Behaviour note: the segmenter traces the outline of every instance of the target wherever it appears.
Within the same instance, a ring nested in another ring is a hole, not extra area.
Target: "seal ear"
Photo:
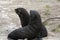
[[[21,23],[22,27],[23,27],[29,24],[30,16],[26,9],[24,8],[19,8],[15,9],[16,14],[18,15],[21,21]]]

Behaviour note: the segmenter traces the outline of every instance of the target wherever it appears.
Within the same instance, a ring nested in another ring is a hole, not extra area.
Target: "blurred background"
[[[48,33],[48,37],[42,39],[45,40],[60,40],[60,0],[0,0],[0,40],[7,40],[7,35],[12,31],[20,27],[21,27],[21,25],[20,20],[18,16],[15,12],[15,9],[18,8],[24,8],[29,12],[31,10],[37,10],[41,16],[43,24],[44,24],[47,29]]]

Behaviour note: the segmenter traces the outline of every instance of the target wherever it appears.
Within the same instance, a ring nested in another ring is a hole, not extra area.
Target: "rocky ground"
[[[17,28],[21,27],[19,18],[15,12],[14,9],[21,7],[25,8],[25,10],[26,8],[28,12],[31,10],[37,10],[40,14],[42,18],[42,20],[43,22],[48,19],[50,18],[59,17],[60,17],[60,0],[0,0],[0,40],[7,40],[7,36],[9,33]],[[45,22],[44,24],[46,27],[48,31],[48,37],[42,39],[45,40],[60,40],[60,34],[59,36],[60,32],[60,18],[56,18],[58,19],[52,19]],[[17,20],[18,20],[18,21],[17,22]]]

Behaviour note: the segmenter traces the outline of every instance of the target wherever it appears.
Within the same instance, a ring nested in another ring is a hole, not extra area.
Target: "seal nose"
[[[18,9],[15,9],[15,12],[18,13]]]
[[[16,14],[17,13],[20,13],[21,11],[21,10],[17,8],[18,9],[15,9]]]

